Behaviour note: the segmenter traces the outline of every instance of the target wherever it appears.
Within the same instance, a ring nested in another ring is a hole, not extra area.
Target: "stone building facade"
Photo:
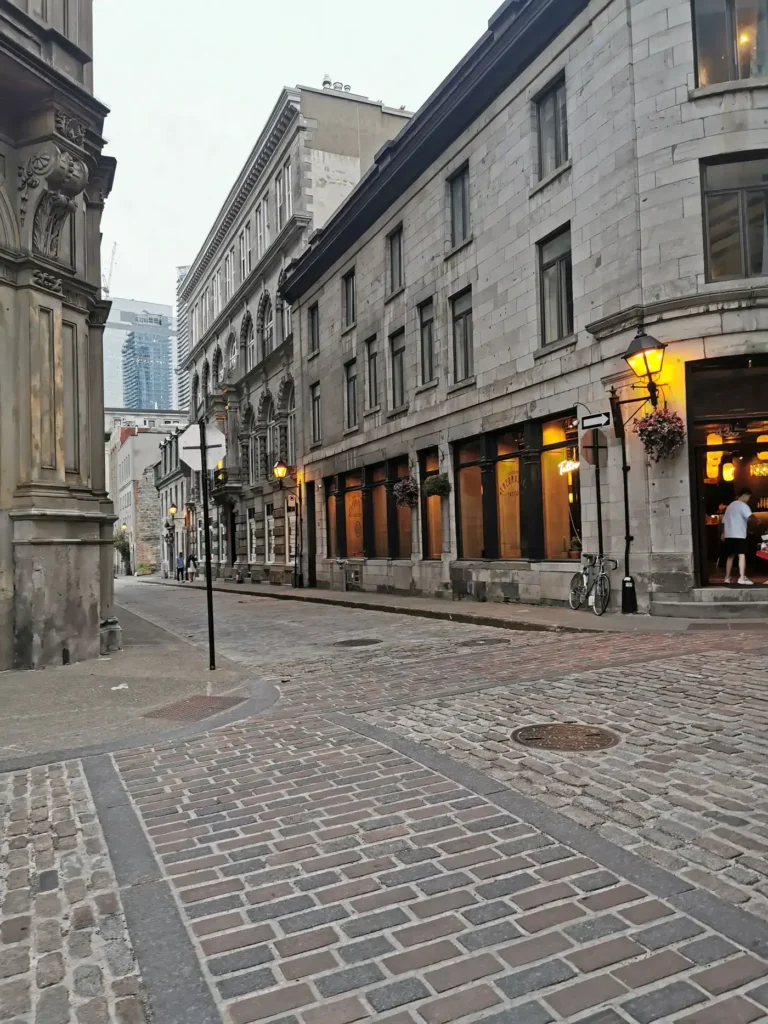
[[[107,496],[104,474],[102,332],[109,309],[100,292],[100,223],[104,201],[112,186],[116,161],[102,155],[105,107],[92,96],[92,0],[5,0],[0,5],[0,362],[4,370],[0,376],[0,668],[35,668],[99,655],[101,624],[112,617],[112,506]]]
[[[604,550],[620,560],[613,593],[629,568],[643,610],[690,613],[709,602],[734,615],[764,592],[722,587],[721,511],[743,485],[754,489],[749,563],[757,581],[764,578],[754,549],[768,528],[768,230],[768,3],[758,0],[736,31],[727,0],[508,0],[493,17],[486,33],[376,161],[376,165],[290,270],[282,292],[292,305],[307,512],[304,569],[311,584],[507,601],[564,602],[582,552],[598,550],[596,479],[582,417],[609,411],[609,391],[626,402],[630,541],[626,538],[621,445],[613,429],[598,438]],[[639,328],[668,346],[659,376],[660,406],[681,415],[687,440],[672,458],[649,464],[631,418],[649,412],[647,378],[639,382],[622,357]],[[396,504],[403,477],[411,477],[420,492],[413,510]]]
[[[293,579],[299,516],[293,475],[282,486],[271,471],[280,458],[295,471],[297,419],[292,314],[280,291],[287,264],[302,251],[310,233],[323,225],[371,165],[380,147],[397,133],[410,115],[368,100],[328,81],[323,88],[285,88],[198,254],[179,287],[179,303],[186,307],[191,345],[186,364],[191,378],[190,420],[203,417],[223,431],[228,441],[212,480],[212,558],[214,575],[287,583]],[[203,558],[202,496],[199,475],[194,476],[191,493],[198,558]]]

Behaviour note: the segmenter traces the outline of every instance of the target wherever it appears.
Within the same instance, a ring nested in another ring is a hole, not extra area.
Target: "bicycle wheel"
[[[603,614],[609,605],[610,599],[610,581],[607,574],[601,574],[596,581],[594,592],[594,599],[593,610],[595,614],[599,616]]]
[[[583,573],[579,572],[574,574],[570,583],[569,600],[570,607],[576,611],[584,602],[587,592],[585,583]]]

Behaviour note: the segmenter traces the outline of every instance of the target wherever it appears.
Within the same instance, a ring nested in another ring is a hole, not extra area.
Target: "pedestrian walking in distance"
[[[185,564],[183,554],[179,553],[176,559],[176,580],[184,582],[185,577]]]
[[[197,562],[194,553],[190,553],[187,560],[187,577],[190,582],[194,582],[195,576],[197,572]]]
[[[726,555],[725,584],[732,584],[732,579],[731,575],[734,559],[738,558],[739,577],[737,581],[739,585],[750,586],[754,584],[746,575],[746,563],[748,523],[752,513],[749,503],[753,493],[745,487],[740,492],[736,499],[729,504],[723,516],[722,524],[723,528],[724,548]]]

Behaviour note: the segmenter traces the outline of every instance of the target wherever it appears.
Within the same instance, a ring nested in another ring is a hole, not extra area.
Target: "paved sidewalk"
[[[59,752],[108,743],[113,745],[165,733],[184,722],[173,709],[167,712],[162,709],[195,696],[245,698],[251,694],[247,673],[222,656],[216,673],[209,672],[206,652],[125,609],[117,608],[123,629],[124,651],[91,661],[49,668],[39,672],[9,671],[0,673],[0,768],[13,762],[52,760]],[[181,715],[189,714],[191,709],[180,707]],[[159,710],[163,717],[153,717]]]
[[[737,631],[744,627],[744,622],[723,620],[714,622],[679,618],[611,613],[599,617],[589,610],[574,611],[569,608],[494,602],[454,601],[449,598],[433,598],[359,592],[345,592],[243,583],[216,580],[212,585],[217,592],[266,597],[274,599],[345,607],[411,616],[433,618],[519,630],[610,632],[684,632],[692,626],[717,631]],[[205,581],[200,579],[192,583],[180,583],[155,576],[136,578],[138,582],[184,589],[205,590]],[[749,620],[748,627],[768,629],[766,619]]]

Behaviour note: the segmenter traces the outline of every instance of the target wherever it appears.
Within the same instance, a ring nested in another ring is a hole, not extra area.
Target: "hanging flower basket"
[[[411,476],[407,476],[399,479],[395,484],[393,489],[395,504],[399,507],[415,508],[418,503],[418,497],[419,491],[417,481]]]
[[[423,485],[423,492],[426,497],[430,497],[434,496],[445,497],[450,494],[451,486],[447,474],[441,473],[433,476],[427,477]]]
[[[638,434],[650,461],[655,462],[673,457],[683,446],[685,441],[685,430],[683,422],[679,415],[665,407],[658,409],[635,421],[633,431]]]

